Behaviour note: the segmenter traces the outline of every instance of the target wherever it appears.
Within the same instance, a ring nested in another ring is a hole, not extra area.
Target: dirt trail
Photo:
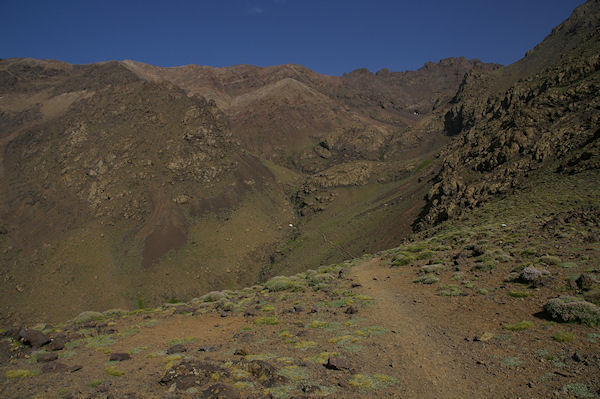
[[[353,269],[353,279],[362,285],[359,291],[376,299],[365,316],[375,324],[381,325],[392,331],[384,349],[385,356],[393,359],[391,363],[400,382],[397,394],[403,398],[463,398],[468,393],[472,395],[480,390],[476,378],[467,376],[467,371],[454,349],[448,346],[448,341],[454,341],[442,327],[428,323],[429,317],[414,308],[423,302],[418,299],[418,293],[414,293],[406,278],[401,278],[397,272],[381,266],[379,260],[373,260]],[[483,393],[473,397],[486,397]]]

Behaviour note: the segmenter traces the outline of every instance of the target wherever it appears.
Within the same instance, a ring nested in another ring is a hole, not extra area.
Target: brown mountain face
[[[300,66],[210,68],[195,66],[160,68],[131,61],[83,65],[28,59],[13,59],[0,61],[1,230],[0,240],[3,269],[2,289],[12,294],[2,297],[3,318],[40,317],[41,321],[67,317],[86,308],[132,307],[192,296],[213,288],[240,287],[281,271],[295,272],[313,265],[387,247],[407,234],[424,192],[414,173],[418,156],[432,151],[445,141],[438,122],[435,132],[410,128],[424,123],[435,102],[442,103],[455,93],[462,75],[472,69],[483,70],[497,67],[462,58],[430,63],[418,71],[403,73],[356,71],[340,78],[320,75]],[[389,206],[407,195],[411,199],[401,206]]]
[[[243,65],[227,68],[216,68],[193,66],[161,68],[131,61],[123,62],[127,67],[142,78],[155,81],[169,81],[185,89],[188,94],[198,94],[214,101],[228,116],[233,134],[250,150],[262,156],[287,166],[296,166],[311,173],[337,162],[323,162],[314,158],[342,156],[365,159],[377,159],[385,150],[385,145],[403,129],[414,124],[419,117],[430,112],[437,101],[443,103],[453,96],[465,73],[472,70],[482,71],[494,69],[499,66],[461,58],[444,59],[437,64],[429,63],[417,71],[398,73],[383,70],[374,74],[365,69],[356,70],[342,77],[323,76],[298,65],[284,65],[265,68]],[[324,141],[328,143],[328,150],[335,154],[314,153],[312,147]],[[365,148],[364,140],[371,141],[371,148]]]
[[[264,68],[244,65],[226,68],[191,66],[163,68],[130,61],[82,65],[27,59],[0,60],[0,253],[2,268],[0,310],[4,322],[64,319],[87,309],[132,308],[189,298],[214,289],[230,289],[250,285],[277,274],[289,274],[393,247],[412,233],[458,215],[494,197],[515,191],[530,174],[548,170],[562,174],[598,168],[598,1],[587,2],[523,59],[507,68],[456,57],[409,72],[356,70],[341,77],[323,76],[295,64]]]

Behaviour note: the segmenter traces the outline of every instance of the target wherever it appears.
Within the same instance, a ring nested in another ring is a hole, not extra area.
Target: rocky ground
[[[69,322],[3,331],[0,355],[0,393],[7,398],[317,398],[401,397],[406,398],[462,397],[501,398],[589,398],[600,397],[600,329],[600,201],[597,170],[573,175],[541,174],[532,178],[529,186],[517,195],[496,200],[457,220],[419,234],[397,248],[288,277],[276,277],[263,284],[236,291],[216,291],[186,303],[168,303],[159,308],[84,313]]]

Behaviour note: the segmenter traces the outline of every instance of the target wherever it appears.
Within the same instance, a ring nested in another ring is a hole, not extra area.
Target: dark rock
[[[203,391],[200,397],[206,399],[236,399],[240,397],[237,391],[232,387],[228,385],[219,383],[210,386],[205,390]]]
[[[249,349],[245,347],[241,348],[239,348],[234,351],[234,355],[237,356],[247,356],[249,353]]]
[[[345,309],[345,313],[348,314],[354,314],[358,313],[358,308],[352,304]]]
[[[110,361],[123,361],[130,360],[131,358],[131,356],[127,353],[112,353],[109,358]]]
[[[324,366],[329,369],[341,371],[342,370],[349,370],[351,367],[349,363],[344,359],[340,358],[336,356],[330,356],[327,363]]]
[[[359,283],[354,282],[351,284],[351,288],[356,288],[361,287],[363,286]]]
[[[256,316],[256,311],[252,309],[248,309],[244,312],[244,316],[248,317],[252,317]]]
[[[50,343],[48,344],[47,349],[52,351],[56,351],[64,349],[66,344],[67,340],[65,335],[59,335],[52,338]]]
[[[297,306],[299,305],[295,306],[294,306],[293,310],[295,311],[293,312],[299,313],[304,312],[304,308],[301,306]]]
[[[217,350],[214,347],[210,346],[200,346],[197,350],[200,352],[213,352]]]
[[[168,348],[166,352],[169,356],[169,354],[182,353],[187,351],[187,350],[185,346],[181,344],[176,344],[178,345],[174,345]]]
[[[54,361],[58,359],[58,354],[56,353],[41,353],[36,356],[36,361],[39,363],[45,363]]]
[[[45,363],[41,368],[42,373],[67,372],[69,368],[69,367],[63,363],[55,361],[49,363]]]
[[[71,373],[73,373],[79,371],[84,367],[80,365],[76,365],[68,367],[67,371]]]
[[[166,385],[171,386],[174,382],[178,390],[185,390],[193,386],[198,385],[202,386],[211,383],[213,374],[217,372],[225,376],[229,376],[229,371],[221,367],[219,363],[211,361],[185,361],[168,369],[159,381],[160,385]]]
[[[572,355],[572,359],[577,362],[582,362],[584,360],[578,352],[576,352]]]
[[[248,372],[252,374],[254,378],[261,382],[262,385],[266,387],[271,387],[282,384],[286,383],[288,381],[286,377],[279,375],[276,368],[268,362],[260,360],[254,360],[246,363],[246,367]]]
[[[593,288],[594,285],[598,283],[598,281],[590,274],[584,273],[579,276],[575,282],[576,282],[578,288],[582,290],[587,291]]]
[[[51,339],[40,331],[31,329],[27,329],[25,328],[20,331],[19,335],[23,343],[31,346],[34,348],[38,348],[49,343]]]

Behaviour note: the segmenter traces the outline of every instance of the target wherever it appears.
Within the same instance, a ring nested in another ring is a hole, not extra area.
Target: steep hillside
[[[422,202],[426,184],[417,182],[427,159],[445,140],[440,127],[413,135],[409,127],[422,117],[409,107],[443,96],[450,97],[459,85],[458,74],[487,65],[462,59],[446,60],[411,73],[375,75],[362,71],[342,78],[322,76],[295,64],[266,68],[243,66],[219,69],[204,67],[158,68],[130,61],[83,65],[26,59],[0,61],[0,176],[0,249],[3,291],[12,293],[1,298],[2,318],[11,322],[34,317],[55,320],[73,315],[86,308],[134,307],[197,295],[212,288],[232,288],[254,283],[276,273],[301,271],[313,265],[342,260],[350,255],[387,248],[406,236]]]
[[[576,173],[588,169],[597,169],[600,165],[600,110],[598,94],[600,85],[600,31],[598,27],[600,2],[592,1],[581,6],[528,56],[515,64],[487,75],[468,75],[453,101],[454,105],[445,116],[446,132],[458,137],[441,152],[442,167],[433,181],[434,185],[427,196],[428,203],[414,227],[421,229],[473,208],[493,195],[505,193],[518,187],[522,181],[527,179],[530,172],[537,169],[550,169],[562,173]],[[496,92],[489,89],[501,81],[504,86],[518,77],[518,81],[511,83],[506,91]]]
[[[270,249],[290,236],[289,223],[294,221],[293,208],[271,172],[262,162],[241,148],[229,130],[221,112],[202,98],[188,96],[174,85],[144,82],[118,63],[78,67],[34,61],[7,61],[2,65],[7,72],[19,77],[3,95],[2,102],[13,108],[2,121],[18,126],[2,139],[2,184],[0,188],[2,231],[2,291],[12,294],[1,296],[3,317],[43,315],[49,319],[76,313],[84,307],[105,308],[190,296],[214,286],[232,286],[256,282],[261,266],[267,263]],[[17,68],[28,71],[30,75],[14,73]]]

